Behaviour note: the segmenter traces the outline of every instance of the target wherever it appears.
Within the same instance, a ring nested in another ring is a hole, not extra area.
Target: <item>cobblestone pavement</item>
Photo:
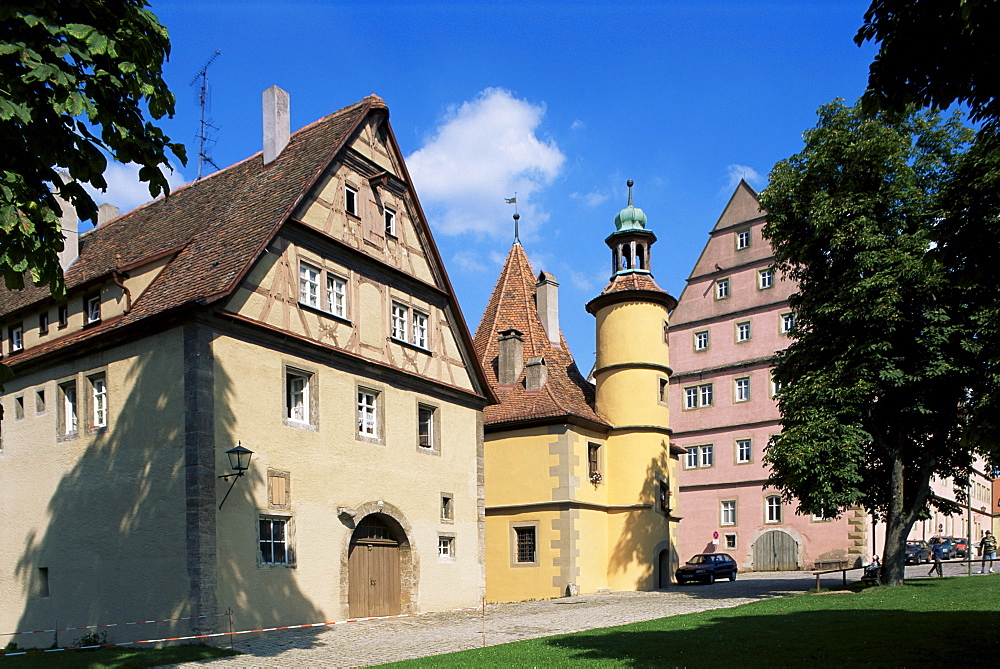
[[[529,602],[488,605],[484,618],[481,611],[444,612],[411,617],[351,623],[329,627],[264,633],[255,638],[238,637],[234,648],[246,654],[233,658],[177,665],[190,668],[208,665],[215,667],[328,667],[365,666],[535,638],[641,621],[674,615],[730,607],[761,599],[806,591],[815,585],[815,578],[810,572],[742,573],[736,582],[722,581],[710,586],[699,584],[673,587],[655,592],[616,592]],[[966,564],[956,562],[944,563],[945,574],[951,576],[966,575]],[[907,578],[925,578],[930,565],[907,567]],[[823,576],[822,585],[831,587],[841,583],[840,573]],[[848,574],[848,582],[860,579],[860,571]],[[979,569],[977,562],[973,567],[973,575]]]

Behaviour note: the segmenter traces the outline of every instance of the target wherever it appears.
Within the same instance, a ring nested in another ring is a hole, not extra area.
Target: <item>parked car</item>
[[[954,541],[955,551],[955,555],[962,558],[966,557],[968,550],[968,544],[966,538],[955,538]]]
[[[930,546],[940,543],[942,546],[942,558],[946,560],[955,557],[955,547],[953,538],[949,537],[932,537],[929,543]]]
[[[675,575],[678,583],[683,584],[690,581],[700,580],[709,583],[713,583],[718,579],[728,577],[731,582],[736,580],[738,570],[736,562],[730,555],[721,553],[698,554],[689,559],[686,564],[676,570]]]
[[[905,550],[906,552],[905,560],[906,564],[912,564],[929,563],[931,550],[927,542],[922,540],[911,540],[907,541]]]

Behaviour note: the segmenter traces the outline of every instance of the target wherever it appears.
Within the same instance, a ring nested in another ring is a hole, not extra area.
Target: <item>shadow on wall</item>
[[[210,566],[199,574],[189,552],[185,443],[184,347],[182,337],[176,330],[142,340],[148,344],[137,356],[93,360],[94,366],[108,365],[109,394],[127,392],[127,397],[109,397],[109,427],[100,433],[88,429],[85,380],[79,383],[80,429],[78,438],[54,443],[56,453],[71,463],[48,503],[46,513],[25,509],[25,516],[44,526],[28,536],[14,574],[30,593],[18,624],[18,630],[54,628],[182,617],[196,613],[192,585],[201,578],[211,586],[223,572],[242,585],[257,575],[229,555],[217,555],[217,573]],[[114,642],[188,634],[193,630],[227,629],[228,621],[219,617],[202,620],[108,628],[108,640]],[[228,399],[233,395],[230,380],[215,368],[215,450],[217,455],[235,445]],[[291,570],[270,574],[265,596],[292,601],[308,616],[314,611],[303,593],[297,590]],[[236,485],[224,509],[254,510],[249,491],[261,484],[262,475],[252,472]],[[18,637],[21,647],[67,646],[85,634],[85,630]],[[236,609],[242,602],[212,602],[209,597],[205,613],[222,612],[231,604]],[[215,558],[215,538],[210,530],[201,555]],[[218,480],[213,509],[229,484]],[[256,542],[252,541],[250,564],[255,565]],[[256,512],[244,522],[255,528]]]
[[[659,480],[665,480],[670,471],[670,458],[664,444],[664,452],[650,461],[645,472],[644,485],[635,503],[651,504],[651,508],[628,512],[622,531],[611,554],[609,565],[609,575],[634,570],[637,564],[640,570],[633,586],[638,590],[649,590],[660,586],[658,550],[663,550],[672,543],[668,564],[671,574],[677,565],[675,552],[676,538],[669,536],[669,525],[666,516],[659,510],[658,491]]]

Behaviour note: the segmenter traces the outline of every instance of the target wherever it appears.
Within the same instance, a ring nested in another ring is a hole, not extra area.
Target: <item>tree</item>
[[[971,110],[970,119],[996,123],[1000,117],[1000,77],[1000,43],[996,36],[996,26],[1000,24],[1000,3],[996,0],[874,0],[864,16],[864,23],[854,39],[859,46],[867,41],[879,42],[879,51],[870,67],[868,88],[863,99],[867,109],[884,109],[900,111],[911,103],[943,110],[956,102],[967,104]]]
[[[820,108],[818,125],[805,133],[804,151],[776,164],[759,201],[768,214],[764,233],[773,246],[778,267],[799,285],[790,301],[796,318],[789,347],[782,353],[774,373],[782,388],[778,398],[783,432],[769,444],[765,458],[772,471],[769,480],[790,501],[796,497],[803,512],[818,513],[860,505],[887,523],[884,563],[890,584],[902,583],[906,540],[912,525],[932,507],[949,514],[958,507],[931,494],[930,477],[953,478],[961,501],[976,456],[995,457],[993,445],[966,438],[975,418],[970,406],[970,389],[980,385],[985,366],[978,352],[977,305],[968,301],[969,289],[954,279],[956,268],[948,251],[952,205],[948,200],[969,160],[968,148],[973,136],[957,114],[946,120],[930,111],[870,116],[837,100]]]
[[[48,285],[56,297],[65,294],[58,254],[64,245],[59,219],[63,209],[55,194],[72,205],[81,219],[96,220],[97,207],[82,185],[106,190],[104,174],[108,155],[119,162],[140,164],[139,175],[154,196],[170,191],[162,166],[168,166],[167,149],[184,164],[185,151],[144,118],[144,110],[156,119],[173,114],[174,100],[161,76],[162,65],[169,52],[168,34],[142,0],[5,0],[0,6],[0,146],[4,147],[0,161],[0,268],[7,289],[22,289],[26,272],[36,285]],[[64,183],[57,172],[64,169],[71,178]]]

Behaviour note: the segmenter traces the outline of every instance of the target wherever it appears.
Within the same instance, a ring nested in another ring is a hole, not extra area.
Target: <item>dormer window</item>
[[[90,324],[100,322],[101,318],[101,303],[99,295],[84,297],[85,317],[86,324]]]

